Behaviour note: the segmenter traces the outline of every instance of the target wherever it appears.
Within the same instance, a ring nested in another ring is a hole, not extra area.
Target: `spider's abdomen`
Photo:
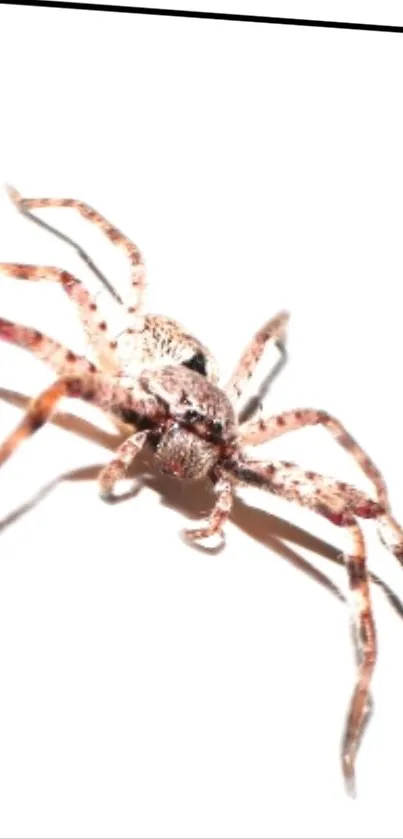
[[[139,368],[157,369],[170,364],[182,364],[206,377],[215,383],[218,379],[218,369],[216,361],[206,346],[202,344],[185,330],[178,322],[164,316],[147,314],[144,318],[144,325],[140,333],[131,333],[125,332],[120,339],[120,353],[124,360],[124,366],[127,374],[137,376]]]

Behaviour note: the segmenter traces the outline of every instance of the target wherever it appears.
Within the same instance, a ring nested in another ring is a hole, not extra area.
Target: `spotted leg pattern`
[[[116,457],[108,464],[104,467],[99,476],[100,495],[105,500],[114,500],[114,489],[119,480],[125,477],[127,471],[137,455],[143,447],[147,438],[147,431],[141,431],[133,434],[120,445],[116,453]]]
[[[145,288],[145,268],[143,258],[140,251],[136,245],[116,227],[109,222],[104,216],[88,204],[82,201],[72,198],[23,198],[14,187],[7,186],[8,194],[19,211],[46,208],[69,208],[74,209],[83,217],[99,228],[113,244],[120,248],[128,258],[131,266],[131,282],[130,291],[127,297],[126,310],[132,327],[139,331],[142,326],[140,315]]]
[[[183,534],[184,538],[191,542],[203,542],[217,536],[223,545],[225,540],[223,527],[229,516],[233,505],[233,492],[232,483],[228,477],[224,476],[219,476],[214,486],[214,490],[216,495],[216,501],[210,516],[206,527],[194,529],[184,529]]]
[[[401,562],[403,554],[403,530],[396,523],[380,503],[371,499],[363,493],[351,486],[313,472],[304,471],[294,464],[280,461],[266,462],[248,460],[239,454],[220,465],[241,483],[258,487],[309,509],[328,519],[335,525],[345,528],[350,535],[353,549],[344,555],[349,580],[352,617],[354,622],[359,661],[357,682],[351,703],[342,752],[343,769],[348,789],[354,791],[355,757],[368,710],[370,683],[376,660],[376,636],[371,604],[363,536],[356,518],[374,519],[382,531],[383,541]]]
[[[122,387],[113,380],[109,380],[102,374],[94,373],[81,376],[66,376],[57,380],[33,400],[25,416],[17,427],[0,446],[0,465],[4,463],[15,451],[20,444],[44,425],[51,418],[58,404],[63,397],[77,398],[93,404],[110,414],[115,416],[124,423],[133,417],[141,417],[151,423],[163,420],[165,412],[153,397],[140,391],[130,390]]]
[[[272,340],[276,342],[283,342],[285,335],[286,328],[289,318],[289,313],[284,310],[272,318],[262,327],[257,332],[242,354],[224,390],[231,402],[235,405],[237,405],[243,393],[246,384],[252,376],[268,342]]]
[[[350,453],[369,480],[373,483],[379,501],[385,508],[389,510],[389,502],[386,484],[379,470],[373,462],[357,442],[349,433],[339,420],[322,410],[306,409],[298,409],[285,412],[267,419],[260,418],[244,424],[240,429],[240,439],[243,445],[258,445],[292,431],[309,426],[322,425],[344,449]]]
[[[22,280],[32,281],[49,280],[60,284],[76,307],[77,312],[92,347],[97,358],[105,370],[112,373],[117,373],[120,367],[116,352],[117,344],[109,334],[107,324],[104,319],[99,317],[97,304],[81,282],[69,272],[54,267],[19,264],[0,263],[0,272],[7,276]]]

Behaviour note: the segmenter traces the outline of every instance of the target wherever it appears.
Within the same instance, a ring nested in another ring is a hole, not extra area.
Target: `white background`
[[[111,456],[105,436],[91,442],[52,424],[24,446],[0,473],[1,552],[0,557],[0,836],[132,837],[401,836],[401,758],[403,742],[402,623],[377,589],[373,595],[381,652],[374,682],[375,712],[358,757],[358,801],[345,798],[338,751],[354,675],[347,608],[331,590],[307,573],[308,561],[346,594],[344,570],[330,562],[345,544],[343,534],[319,518],[253,490],[242,491],[227,529],[227,546],[222,555],[208,558],[180,541],[179,529],[208,510],[210,494],[159,477],[150,460],[144,488],[135,499],[110,508],[97,499],[96,469],[87,469],[82,480],[51,481],[69,472],[103,465]],[[0,179],[13,183],[26,195],[76,196],[90,202],[136,240],[146,256],[149,282],[148,309],[175,316],[212,348],[221,363],[224,380],[253,331],[280,308],[290,308],[290,361],[267,399],[267,412],[306,406],[323,407],[339,416],[385,472],[397,517],[403,519],[401,434],[403,133],[401,103],[402,35],[146,17],[2,6]],[[0,279],[0,315],[33,325],[80,351],[85,346],[75,314],[58,288]],[[0,194],[0,260],[60,265],[78,273],[97,292],[98,283],[68,247],[22,219]],[[283,457],[367,487],[358,470],[321,429],[310,429],[261,449],[262,457]],[[78,238],[124,294],[128,273],[124,258],[70,211],[52,211],[46,218]],[[0,344],[1,387],[32,396],[52,380],[52,374],[24,351]],[[370,568],[384,575],[403,597],[403,574],[367,524]],[[0,433],[3,438],[17,424],[21,411],[6,400],[0,402]],[[67,402],[63,408],[111,430],[96,410]],[[50,491],[24,515],[13,514],[47,485]],[[262,375],[276,356],[268,354],[260,369]]]

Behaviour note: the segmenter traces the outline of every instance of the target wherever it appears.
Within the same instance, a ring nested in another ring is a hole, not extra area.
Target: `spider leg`
[[[44,208],[73,208],[86,219],[96,225],[107,237],[111,242],[122,250],[128,258],[131,266],[131,285],[127,300],[126,310],[132,326],[137,330],[141,328],[141,311],[145,288],[145,268],[141,253],[137,246],[117,228],[110,223],[106,218],[89,205],[79,200],[71,198],[23,198],[14,187],[7,187],[8,194],[15,205],[21,212],[28,210]]]
[[[221,462],[221,468],[243,483],[267,490],[288,500],[296,503],[326,517],[335,525],[342,526],[349,523],[351,517],[375,520],[381,540],[391,553],[403,564],[403,529],[391,515],[384,505],[352,486],[333,478],[324,476],[311,471],[306,471],[294,464],[283,461],[273,461],[267,462],[251,460],[238,454]]]
[[[225,539],[223,531],[223,527],[229,516],[232,508],[233,500],[233,493],[232,482],[228,477],[218,474],[214,487],[216,497],[216,501],[208,520],[207,526],[203,528],[193,529],[187,529],[183,531],[184,538],[189,541],[194,542],[216,536],[220,538],[222,544],[224,544]]]
[[[352,552],[344,557],[349,580],[351,610],[358,655],[358,670],[356,684],[351,701],[342,746],[342,767],[348,790],[353,795],[355,791],[354,769],[356,756],[363,730],[371,710],[370,684],[377,657],[377,641],[370,595],[369,580],[366,559],[364,536],[361,528],[355,520],[345,527],[350,533],[352,545]]]
[[[116,353],[117,343],[111,339],[106,322],[97,315],[97,305],[82,283],[69,272],[53,267],[22,264],[0,263],[0,272],[9,277],[31,281],[49,280],[60,284],[77,308],[78,315],[99,362],[106,372],[117,373],[121,367]]]
[[[258,331],[243,352],[224,390],[231,402],[236,405],[238,403],[247,382],[251,377],[261,357],[268,342],[272,340],[277,343],[282,353],[284,354],[283,343],[286,327],[289,317],[288,312],[282,311],[272,318],[262,327]]]
[[[18,209],[25,218],[49,232],[74,249],[77,254],[81,258],[119,305],[123,304],[121,297],[104,274],[100,270],[91,258],[80,245],[66,234],[51,225],[43,219],[35,215],[27,209],[17,203]],[[14,196],[19,194],[11,187],[6,186],[6,189],[12,201]]]
[[[154,398],[139,390],[136,392],[115,384],[114,380],[96,372],[80,376],[64,376],[53,383],[32,401],[25,416],[15,429],[0,446],[0,465],[6,461],[23,441],[41,428],[44,424],[50,420],[60,401],[63,397],[77,398],[93,404],[124,423],[146,422],[152,425],[159,422],[164,416],[163,411]]]
[[[342,758],[344,777],[351,792],[354,788],[354,767],[356,754],[367,716],[370,700],[369,691],[371,678],[376,660],[376,635],[372,613],[363,536],[356,518],[373,519],[377,522],[382,540],[392,553],[402,562],[403,556],[403,531],[381,504],[349,485],[316,473],[304,471],[294,464],[280,461],[266,463],[245,459],[239,454],[221,463],[221,468],[243,484],[258,487],[308,508],[330,520],[334,524],[347,529],[352,540],[352,551],[344,557],[349,580],[351,599],[351,606],[358,656],[358,673],[356,686],[352,697],[343,745]]]
[[[285,367],[289,358],[285,340],[277,340],[275,343],[279,353],[279,357],[275,364],[271,368],[258,389],[256,394],[251,397],[242,408],[238,416],[238,421],[240,425],[252,419],[252,417],[261,417],[263,410],[263,403],[274,381],[279,375]]]
[[[147,431],[141,431],[133,434],[118,447],[115,458],[103,468],[99,476],[100,496],[105,500],[110,500],[114,498],[113,491],[115,486],[118,481],[125,477],[127,471],[131,464],[146,442],[147,435]]]
[[[314,425],[323,425],[340,445],[350,453],[366,476],[374,485],[378,501],[389,511],[389,505],[388,492],[384,478],[376,466],[357,442],[347,431],[341,422],[323,410],[307,409],[300,409],[290,411],[265,419],[260,419],[245,423],[240,429],[240,445],[257,445],[273,439],[291,431]]]
[[[68,348],[55,341],[37,330],[0,318],[0,339],[11,343],[29,351],[40,360],[48,364],[58,376],[73,375],[85,375],[96,371],[95,366],[84,357],[76,354]]]

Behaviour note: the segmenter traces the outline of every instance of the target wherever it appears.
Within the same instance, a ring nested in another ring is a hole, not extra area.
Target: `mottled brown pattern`
[[[239,402],[268,342],[272,340],[283,350],[288,314],[282,311],[261,328],[243,352],[226,387],[221,388],[217,364],[209,350],[177,322],[164,316],[143,312],[145,280],[143,260],[137,247],[90,206],[74,199],[23,199],[16,190],[9,189],[10,196],[19,210],[47,207],[72,207],[97,226],[128,255],[131,265],[131,282],[122,313],[125,325],[119,336],[112,338],[95,302],[79,280],[61,269],[28,265],[0,264],[0,273],[27,280],[49,279],[60,283],[73,302],[97,360],[97,365],[31,328],[0,319],[0,338],[26,349],[51,366],[58,379],[33,401],[24,419],[0,446],[0,464],[13,454],[20,444],[47,422],[62,398],[69,397],[91,402],[111,416],[128,434],[112,462],[100,472],[100,495],[111,499],[116,485],[146,442],[153,448],[162,470],[180,479],[210,478],[217,498],[206,525],[184,533],[191,542],[222,536],[237,485],[255,486],[308,509],[342,528],[348,538],[345,561],[350,593],[350,607],[357,647],[357,680],[350,706],[342,752],[343,773],[351,791],[354,785],[355,760],[369,704],[371,679],[376,659],[376,636],[369,589],[364,538],[357,520],[366,519],[375,521],[382,543],[403,564],[403,529],[391,515],[386,483],[376,466],[340,422],[323,410],[299,409],[264,419],[239,420]],[[287,461],[259,461],[245,456],[245,447],[263,443],[289,431],[311,425],[322,425],[352,456],[374,486],[375,499],[344,482],[303,469]]]
[[[368,716],[370,705],[370,684],[376,660],[377,649],[376,632],[372,612],[371,599],[366,559],[364,536],[358,523],[354,522],[348,526],[352,547],[352,553],[346,557],[346,566],[349,580],[350,592],[350,607],[355,637],[358,669],[356,685],[353,694],[347,721],[342,749],[342,765],[343,771],[349,791],[354,794],[355,790],[355,760],[362,730]]]
[[[216,495],[216,501],[205,528],[185,529],[183,532],[184,537],[189,541],[194,542],[208,540],[212,537],[219,537],[220,543],[224,544],[225,540],[225,536],[223,528],[230,514],[232,508],[234,495],[232,481],[227,477],[220,477],[213,487]]]
[[[118,361],[110,349],[106,323],[100,331],[97,319],[93,316],[97,308],[90,295],[81,282],[70,273],[54,267],[29,265],[24,266],[6,263],[0,263],[0,273],[13,278],[31,281],[52,281],[60,284],[75,306],[79,318],[99,362],[108,372],[119,373]]]
[[[45,335],[34,329],[0,318],[0,339],[30,351],[36,357],[50,366],[58,376],[77,374],[84,375],[91,372],[95,372],[96,367],[83,356],[77,355],[67,348]]]
[[[308,409],[299,409],[286,412],[278,416],[268,417],[265,421],[261,418],[245,423],[242,429],[240,439],[244,445],[257,445],[273,439],[285,433],[314,425],[323,425],[340,445],[350,453],[364,473],[373,484],[378,498],[384,507],[389,508],[387,488],[383,477],[378,469],[361,447],[347,431],[339,420],[322,410]]]
[[[272,318],[262,327],[257,332],[242,354],[228,383],[225,387],[225,391],[232,402],[237,403],[243,392],[248,379],[252,376],[268,342],[272,340],[276,342],[281,341],[284,339],[289,316],[288,312],[282,311]]]

